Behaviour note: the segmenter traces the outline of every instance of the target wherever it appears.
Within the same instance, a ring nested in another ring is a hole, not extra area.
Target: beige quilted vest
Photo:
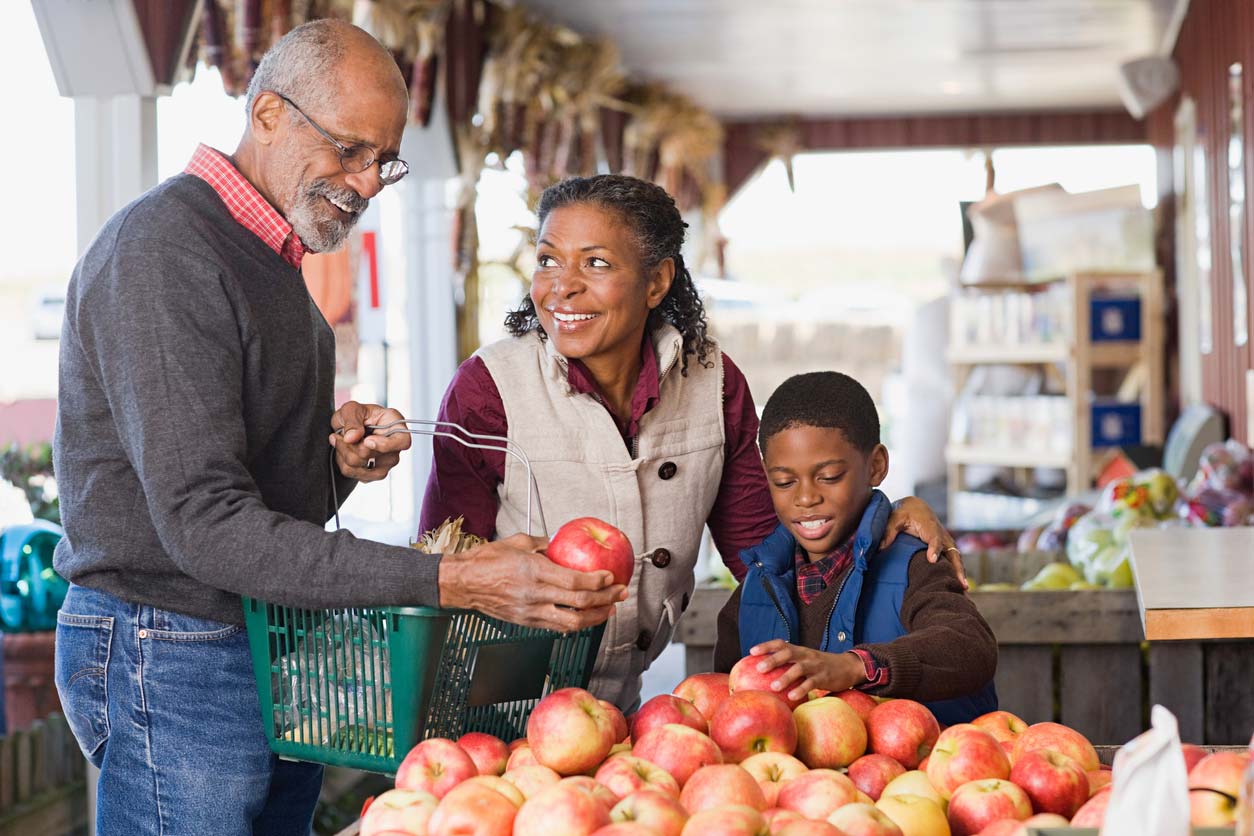
[[[500,392],[508,422],[508,434],[530,458],[543,514],[533,513],[533,535],[548,536],[569,519],[592,515],[614,524],[627,535],[637,556],[628,599],[619,605],[607,625],[589,690],[628,711],[640,697],[640,675],[666,646],[694,587],[694,568],[705,524],[719,490],[724,460],[721,354],[715,353],[713,368],[706,368],[690,356],[687,376],[680,374],[681,335],[667,324],[652,335],[660,373],[660,400],[641,420],[633,454],[627,449],[610,414],[594,396],[574,394],[569,385],[567,360],[534,334],[490,344],[479,351]],[[498,538],[525,530],[526,478],[524,466],[508,455],[505,479],[499,488]]]

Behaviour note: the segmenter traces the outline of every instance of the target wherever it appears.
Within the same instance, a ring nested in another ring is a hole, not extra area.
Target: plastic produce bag
[[[1124,746],[1117,754],[1114,762],[1111,794],[1100,836],[1187,836],[1190,832],[1190,810],[1187,777],[1176,717],[1162,705],[1154,705],[1151,714],[1151,728]]]
[[[1129,559],[1131,551],[1127,534],[1131,528],[1152,525],[1152,521],[1133,515],[1118,519],[1108,513],[1093,511],[1077,520],[1067,535],[1067,554],[1069,562],[1082,572],[1089,583],[1115,588],[1129,588],[1134,584]]]

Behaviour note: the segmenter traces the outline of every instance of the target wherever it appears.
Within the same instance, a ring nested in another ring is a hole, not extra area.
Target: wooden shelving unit
[[[982,344],[952,343],[946,355],[955,372],[956,389],[960,392],[969,372],[981,365],[1022,365],[1046,367],[1062,377],[1064,396],[1069,404],[1071,449],[1062,451],[1052,448],[1045,440],[1025,438],[1021,445],[950,444],[946,450],[949,478],[951,520],[955,512],[953,497],[964,488],[964,469],[969,466],[1001,466],[1026,472],[1038,467],[1059,468],[1065,472],[1067,494],[1076,494],[1091,488],[1095,462],[1102,452],[1092,444],[1093,374],[1097,369],[1121,369],[1137,382],[1138,400],[1141,406],[1141,444],[1160,444],[1164,438],[1163,308],[1161,272],[1139,273],[1086,273],[1069,275],[1050,282],[1021,282],[1007,281],[963,287],[963,293],[1034,292],[1061,285],[1065,288],[1064,322],[1058,338],[1049,342],[1010,344]],[[1095,292],[1135,295],[1140,299],[1140,340],[1115,342],[1092,340],[1090,314]],[[955,323],[950,335],[960,332]]]

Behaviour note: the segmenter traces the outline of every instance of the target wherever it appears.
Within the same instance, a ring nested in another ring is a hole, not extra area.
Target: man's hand
[[[794,701],[804,700],[811,690],[820,689],[836,693],[866,682],[866,669],[861,659],[853,652],[829,653],[791,644],[777,639],[754,646],[749,653],[762,658],[757,664],[758,671],[763,673],[785,666],[785,672],[776,677],[771,686],[774,691],[785,693],[788,699]]]
[[[935,564],[943,554],[951,561],[955,575],[965,588],[970,588],[961,555],[951,535],[941,524],[929,505],[917,497],[906,497],[894,503],[880,548],[887,548],[899,533],[911,534],[928,545],[927,560]]]
[[[614,604],[627,598],[627,587],[613,584],[613,576],[609,571],[581,572],[558,566],[541,553],[548,540],[518,534],[503,540],[487,543],[456,555],[445,555],[441,560],[439,570],[440,604],[442,608],[472,609],[515,624],[565,632],[571,632],[605,622],[613,612]]]
[[[404,418],[397,410],[373,404],[362,404],[348,400],[332,415],[329,442],[335,449],[337,465],[343,476],[364,482],[381,480],[399,461],[400,451],[410,448],[412,438],[406,431],[387,436],[366,434],[366,425],[381,425]]]

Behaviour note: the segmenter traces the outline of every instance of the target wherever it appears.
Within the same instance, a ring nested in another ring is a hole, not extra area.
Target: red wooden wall
[[[1254,278],[1254,174],[1251,152],[1254,142],[1254,19],[1254,5],[1247,0],[1206,0],[1191,3],[1173,54],[1182,74],[1179,94],[1151,114],[1147,119],[1149,139],[1159,150],[1165,230],[1171,231],[1173,181],[1170,164],[1174,138],[1174,116],[1182,94],[1191,97],[1196,104],[1198,145],[1205,149],[1211,226],[1214,347],[1202,360],[1203,394],[1206,400],[1228,414],[1233,436],[1252,442],[1247,436],[1246,372],[1254,366],[1254,345],[1235,346],[1233,338],[1233,285],[1230,252],[1231,234],[1244,236],[1247,289]],[[1230,230],[1228,218],[1228,158],[1229,118],[1228,67],[1235,62],[1243,63],[1243,78],[1246,214],[1242,229]],[[1254,324],[1254,296],[1250,296],[1249,316]]]

